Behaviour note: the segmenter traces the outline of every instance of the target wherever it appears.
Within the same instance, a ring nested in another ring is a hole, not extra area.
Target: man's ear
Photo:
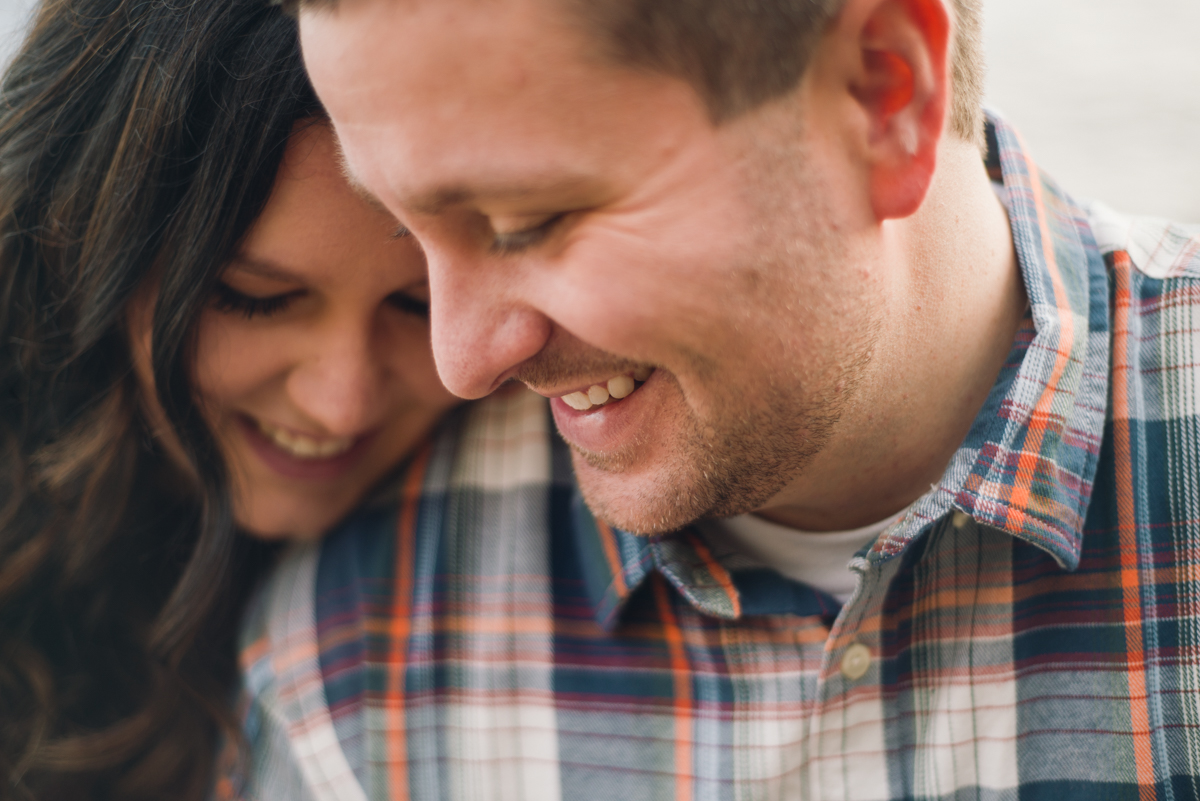
[[[943,0],[849,0],[838,23],[857,45],[857,54],[849,75],[849,91],[866,121],[865,153],[868,163],[871,202],[877,220],[907,217],[919,209],[932,182],[952,90],[949,63],[952,22]]]

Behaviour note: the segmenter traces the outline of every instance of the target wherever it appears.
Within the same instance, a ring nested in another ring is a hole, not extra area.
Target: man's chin
[[[675,531],[702,520],[725,518],[749,512],[770,502],[800,473],[815,450],[774,452],[750,442],[750,447],[734,448],[690,447],[686,444],[673,448],[643,449],[618,459],[572,450],[575,474],[585,500],[595,516],[622,530],[641,535],[655,535]],[[696,438],[680,438],[682,443],[695,442]]]
[[[573,450],[573,462],[578,483],[585,501],[595,516],[612,526],[634,534],[649,536],[677,530],[708,516],[708,510],[701,501],[702,494],[695,491],[694,482],[678,476],[678,470],[665,466],[657,470],[624,465],[619,468],[610,463]]]

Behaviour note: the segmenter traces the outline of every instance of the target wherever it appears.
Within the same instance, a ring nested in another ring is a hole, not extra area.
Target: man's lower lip
[[[571,444],[585,451],[595,453],[609,453],[626,446],[633,441],[638,431],[648,424],[648,418],[652,411],[654,395],[662,378],[657,370],[630,395],[624,398],[587,411],[577,411],[569,406],[560,398],[552,398],[551,408],[560,433]]]
[[[345,452],[328,458],[302,459],[283,450],[261,431],[253,420],[239,416],[238,422],[244,436],[259,459],[270,468],[286,478],[310,481],[326,481],[336,479],[343,475],[359,462],[373,438],[371,434],[361,437]]]

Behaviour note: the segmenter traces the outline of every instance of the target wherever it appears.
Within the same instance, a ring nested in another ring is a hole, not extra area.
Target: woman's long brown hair
[[[0,797],[25,799],[199,799],[207,792],[219,729],[227,718],[235,671],[233,632],[246,591],[266,557],[264,549],[234,534],[223,466],[191,393],[189,361],[194,320],[209,299],[215,279],[268,198],[289,132],[297,120],[319,113],[298,53],[295,23],[260,0],[45,0],[0,87]],[[123,320],[132,293],[145,285],[159,288],[153,323],[153,363],[159,398],[193,465],[190,478],[164,455],[142,412]]]

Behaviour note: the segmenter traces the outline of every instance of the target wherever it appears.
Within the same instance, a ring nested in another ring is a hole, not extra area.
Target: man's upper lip
[[[598,385],[603,385],[613,378],[623,375],[630,375],[629,371],[615,372],[596,379],[588,383],[578,384],[573,384],[564,389],[548,389],[527,385],[532,391],[549,399],[558,398],[576,392],[581,392],[586,394],[590,387]]]
[[[578,379],[574,379],[571,384],[559,384],[548,387],[544,386],[538,386],[515,375],[511,380],[518,380],[535,393],[551,399],[579,392],[586,394],[592,386],[603,386],[613,379],[624,376],[630,378],[637,384],[644,383],[659,367],[649,364],[636,364],[631,367],[628,362],[623,366],[614,366],[611,371],[600,374],[592,374],[596,377],[585,384]]]

